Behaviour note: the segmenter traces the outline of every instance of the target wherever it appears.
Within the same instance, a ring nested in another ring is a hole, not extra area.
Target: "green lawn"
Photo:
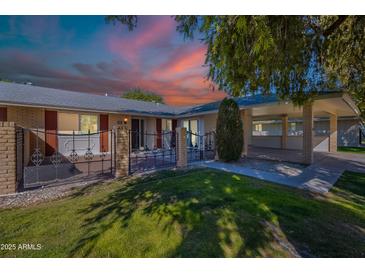
[[[341,152],[359,153],[365,153],[365,147],[338,147],[338,149],[337,150]]]
[[[56,201],[48,202],[26,208],[0,210],[0,243],[27,243],[42,244],[42,249],[38,251],[21,250],[13,251],[0,251],[1,257],[256,257],[289,257],[297,254],[307,257],[365,257],[365,175],[346,172],[328,195],[318,196],[302,191],[264,182],[243,176],[206,169],[181,172],[167,171],[127,183],[119,181],[91,186],[78,190],[72,196]]]

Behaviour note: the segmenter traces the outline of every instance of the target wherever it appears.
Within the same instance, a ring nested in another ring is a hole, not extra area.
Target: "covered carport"
[[[347,94],[341,93],[326,93],[328,94],[318,95],[312,102],[302,106],[296,106],[290,102],[284,102],[280,101],[249,105],[241,107],[244,132],[244,145],[243,154],[248,157],[255,157],[276,160],[298,162],[310,164],[322,157],[320,153],[314,153],[316,150],[331,153],[337,152],[338,122],[338,117],[358,117],[360,113],[354,102]],[[261,136],[254,135],[255,129],[253,126],[254,120],[271,120],[280,121],[281,127],[280,126],[281,133],[274,136],[263,135]],[[325,135],[317,136],[314,124],[316,119],[328,121],[328,127],[325,131]],[[297,120],[301,120],[301,129],[300,134],[294,136],[288,134],[289,130],[289,124],[292,119]]]

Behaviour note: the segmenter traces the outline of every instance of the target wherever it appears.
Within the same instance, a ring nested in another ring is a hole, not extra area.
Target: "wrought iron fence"
[[[21,190],[22,186],[23,175],[24,157],[24,137],[23,128],[19,127],[16,127],[16,174],[17,190]]]
[[[159,133],[150,133],[142,131],[135,131],[129,130],[129,144],[130,148],[129,157],[129,173],[132,174],[136,172],[141,172],[150,170],[176,166],[177,157],[176,153],[177,137],[177,133],[174,131],[163,131]]]
[[[47,132],[37,129],[21,129],[21,134],[22,138],[17,138],[17,150],[22,152],[22,160],[17,160],[18,172],[21,179],[23,188],[31,188],[56,183],[81,182],[86,179],[91,180],[113,175],[115,167],[115,135],[113,131],[105,131],[81,133],[73,131],[72,133],[59,133]],[[46,137],[53,139],[53,145],[48,144]]]
[[[202,135],[189,131],[187,131],[187,157],[188,163],[199,161],[213,160],[215,156],[215,132],[209,132],[205,134],[200,134]]]
[[[362,123],[360,123],[359,130],[359,141],[360,145],[365,145],[365,125]]]

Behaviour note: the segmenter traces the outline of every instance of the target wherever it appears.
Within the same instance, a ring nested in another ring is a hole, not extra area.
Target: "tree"
[[[229,99],[225,98],[221,103],[219,108],[217,121],[216,128],[216,142],[217,152],[220,160],[227,161],[235,161],[240,158],[243,146],[243,135],[242,122],[238,105],[233,99]]]
[[[123,94],[121,97],[123,98],[137,100],[141,101],[145,101],[159,103],[164,103],[163,99],[161,96],[149,91],[146,91],[140,88],[133,88],[135,89],[131,89]]]
[[[221,89],[234,96],[238,96],[260,92],[264,94],[275,93],[283,100],[291,99],[296,105],[302,105],[313,98],[318,92],[333,90],[345,90],[355,99],[365,118],[365,16],[174,16],[178,24],[177,30],[187,38],[198,36],[207,46],[206,63],[209,68],[208,78],[215,82]],[[111,16],[108,20],[121,22],[128,25],[131,30],[137,25],[137,17],[119,16]]]

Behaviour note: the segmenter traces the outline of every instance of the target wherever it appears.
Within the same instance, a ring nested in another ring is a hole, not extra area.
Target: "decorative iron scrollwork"
[[[31,159],[32,163],[36,166],[40,166],[44,159],[44,158],[39,148],[36,148],[34,152],[31,157]]]
[[[77,162],[79,158],[79,157],[76,151],[73,149],[69,156],[70,161],[73,163]]]
[[[62,162],[62,156],[59,152],[55,152],[51,157],[50,159],[52,163],[55,167],[59,166]]]
[[[88,161],[92,160],[94,156],[90,148],[89,147],[84,156],[84,159]]]
[[[102,153],[101,151],[100,158],[103,160],[105,160],[107,154],[104,150]]]

